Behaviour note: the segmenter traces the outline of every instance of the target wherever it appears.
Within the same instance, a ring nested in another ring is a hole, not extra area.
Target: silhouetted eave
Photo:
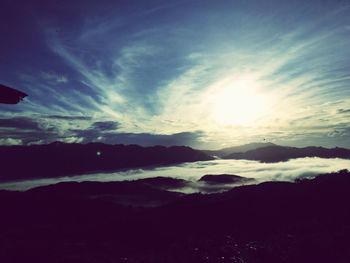
[[[4,85],[0,84],[0,103],[7,104],[16,104],[20,102],[24,98],[29,95],[25,93],[12,88],[8,87]]]

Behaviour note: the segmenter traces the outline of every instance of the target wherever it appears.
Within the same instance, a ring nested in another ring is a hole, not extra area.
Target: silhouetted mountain
[[[181,179],[174,178],[168,177],[154,177],[150,178],[138,179],[137,182],[144,183],[144,184],[149,185],[156,188],[165,189],[171,189],[184,187],[190,183],[191,182]]]
[[[133,194],[138,191],[127,187],[123,190],[117,184],[101,183],[69,183],[39,188],[24,192],[0,191],[0,205],[1,209],[0,224],[0,262],[141,262],[192,262],[248,262],[252,263],[337,262],[347,262],[350,257],[350,210],[347,205],[350,198],[350,173],[345,170],[336,173],[322,175],[310,180],[299,180],[295,183],[274,182],[238,187],[225,193],[205,195],[199,194],[179,196],[173,201],[163,206],[150,208],[139,208],[124,206],[103,197],[111,194],[117,197],[122,190],[124,195]],[[140,190],[147,198],[151,190]]]
[[[205,182],[211,184],[227,184],[240,183],[255,180],[251,178],[242,177],[237,175],[227,174],[221,174],[215,175],[207,174],[209,175],[205,175],[200,178],[199,181]]]
[[[184,162],[189,162],[211,160],[212,158],[202,152],[183,146],[165,147],[161,146],[147,147],[143,147],[135,145],[108,145],[99,143],[81,144],[69,144],[56,142],[48,145],[12,146],[0,146],[0,158],[1,162],[0,173],[0,179],[5,180],[11,180],[25,178],[66,176],[99,171],[112,171],[118,169],[125,169],[149,166],[167,165]]]
[[[341,158],[350,159],[350,150],[343,148],[334,148],[330,149],[321,147],[307,147],[303,148],[289,147],[279,146],[275,146],[270,146],[249,151],[241,153],[233,153],[228,155],[223,158],[226,159],[240,159],[255,160],[265,162],[275,162],[286,161],[290,159],[297,158],[309,157],[332,158]]]
[[[203,152],[211,156],[216,156],[222,158],[230,154],[235,153],[247,152],[248,151],[257,149],[269,146],[275,146],[275,144],[271,143],[250,143],[243,145],[230,147],[217,150],[203,150]]]

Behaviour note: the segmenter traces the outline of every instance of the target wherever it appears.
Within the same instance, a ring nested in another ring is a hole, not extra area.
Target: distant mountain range
[[[56,142],[46,145],[14,146],[0,146],[0,180],[7,181],[22,179],[41,178],[67,176],[98,172],[109,172],[122,169],[129,169],[153,166],[171,165],[184,162],[208,161],[216,158],[229,159],[240,159],[255,160],[265,162],[273,162],[286,161],[293,158],[311,157],[332,158],[343,158],[350,159],[350,150],[343,148],[336,148],[330,149],[319,147],[309,147],[301,148],[280,146],[270,143],[253,143],[240,146],[226,148],[214,151],[202,151],[183,146],[164,147],[164,146],[143,147],[136,145],[110,145],[98,143],[80,144],[71,144]]]
[[[217,150],[203,150],[203,152],[211,156],[215,156],[221,158],[222,158],[231,154],[236,153],[240,153],[265,147],[271,146],[275,146],[275,144],[271,143],[250,143],[248,144],[230,147],[225,148]]]
[[[0,146],[0,180],[12,180],[29,178],[65,176],[96,172],[100,171],[104,172],[122,169],[129,169],[150,166],[156,166],[167,165],[186,162],[204,161],[214,159],[203,152],[188,147],[182,146],[165,147],[161,146],[147,147],[143,147],[135,145],[108,145],[99,143],[81,144],[69,144],[56,142],[51,144],[45,145],[15,146]]]
[[[275,145],[268,146],[254,149],[243,152],[234,152],[222,157],[224,159],[238,159],[255,160],[265,162],[275,162],[286,161],[290,159],[297,158],[311,157],[330,158],[339,158],[350,159],[350,150],[345,148],[338,148],[338,147],[330,149],[321,147],[306,147],[302,148],[279,146]]]

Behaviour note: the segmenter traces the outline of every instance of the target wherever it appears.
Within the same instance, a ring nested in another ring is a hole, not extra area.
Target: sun
[[[269,101],[267,96],[260,93],[259,90],[259,86],[257,82],[253,77],[245,76],[239,77],[230,77],[223,80],[216,84],[210,95],[212,118],[219,123],[225,125],[238,125],[242,126],[249,125],[254,125],[260,118],[266,114],[269,108]]]

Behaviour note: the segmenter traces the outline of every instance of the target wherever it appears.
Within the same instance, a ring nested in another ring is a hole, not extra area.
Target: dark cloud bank
[[[118,122],[112,121],[93,121],[92,117],[80,116],[69,116],[52,115],[38,118],[20,117],[4,118],[0,119],[0,136],[3,140],[0,144],[11,144],[11,142],[18,144],[34,144],[38,143],[43,144],[50,143],[56,141],[85,143],[94,142],[100,142],[110,144],[137,144],[143,146],[162,145],[166,146],[179,145],[188,145],[195,147],[199,145],[201,137],[203,137],[203,133],[199,131],[197,132],[184,132],[172,134],[133,133],[120,132],[119,128],[123,125]],[[87,126],[87,128],[80,128],[80,126]]]

